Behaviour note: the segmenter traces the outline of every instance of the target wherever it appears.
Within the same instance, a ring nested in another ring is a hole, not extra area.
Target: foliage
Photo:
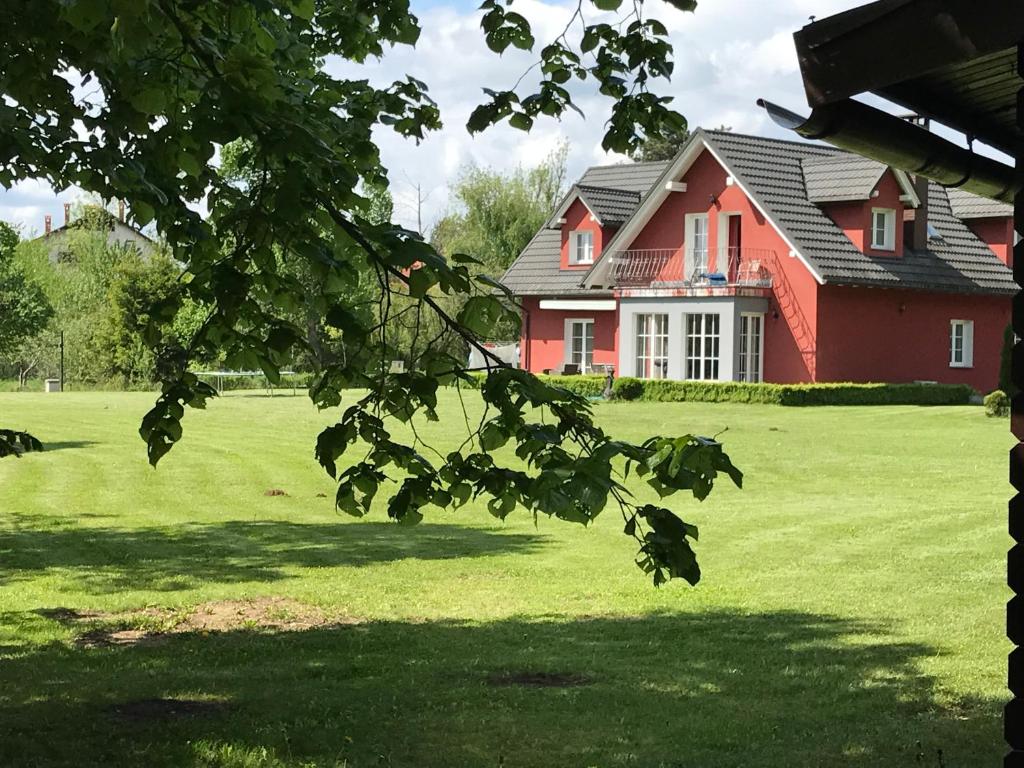
[[[789,406],[880,405],[955,405],[968,404],[975,391],[967,385],[925,384],[841,383],[789,384],[658,380],[623,377],[616,380],[613,386],[613,397],[620,400],[723,402],[773,404]]]
[[[23,452],[38,451],[43,450],[42,443],[32,435],[26,432],[0,428],[0,459],[12,455],[19,457]]]
[[[365,190],[385,182],[373,131],[386,126],[413,140],[440,126],[440,115],[423,82],[411,77],[377,88],[366,78],[336,77],[323,64],[329,57],[357,65],[382,54],[386,46],[415,44],[421,29],[406,0],[387,0],[367,6],[309,0],[107,3],[96,0],[41,0],[9,15],[0,35],[0,185],[40,177],[59,188],[76,185],[104,199],[127,200],[136,226],[156,225],[185,271],[178,293],[152,308],[143,338],[154,353],[163,391],[139,429],[153,466],[182,438],[184,406],[202,408],[216,393],[188,370],[196,358],[220,356],[231,369],[262,369],[272,382],[297,354],[309,354],[319,374],[309,393],[319,408],[336,408],[346,387],[363,387],[369,392],[318,437],[317,456],[338,482],[337,506],[360,515],[382,484],[395,492],[387,511],[395,520],[418,521],[426,504],[446,506],[484,495],[493,514],[504,517],[516,507],[589,523],[612,499],[640,548],[639,563],[659,582],[668,575],[692,580],[697,573],[689,543],[695,531],[668,510],[622,494],[614,466],[648,472],[659,495],[688,490],[702,499],[719,471],[740,480],[718,443],[688,436],[627,443],[611,439],[594,424],[585,399],[514,370],[493,374],[480,391],[497,415],[473,427],[459,450],[428,460],[417,440],[394,440],[393,427],[420,414],[434,420],[438,384],[466,380],[465,363],[445,345],[455,335],[471,346],[517,316],[494,293],[495,283],[470,269],[473,260],[454,253],[449,261],[413,232],[367,217]],[[666,27],[636,3],[613,23],[587,18],[582,3],[564,34],[539,46],[539,82],[519,90],[486,91],[488,100],[472,112],[466,126],[475,133],[501,121],[527,131],[541,116],[557,118],[573,108],[569,80],[591,81],[613,101],[602,146],[612,151],[631,152],[643,135],[683,129],[686,121],[648,87],[671,76],[673,65]],[[531,51],[536,43],[529,20],[494,0],[484,0],[481,23],[487,45],[499,55],[510,46]],[[209,311],[193,338],[183,345],[169,330],[186,299]],[[247,178],[231,179],[213,162],[218,150],[237,141]],[[388,334],[397,296],[415,332],[398,348]],[[322,353],[301,314],[322,321],[339,342],[333,354]],[[514,471],[496,461],[491,452],[511,439],[529,468]],[[359,462],[342,470],[336,464],[359,441],[369,450]],[[620,0],[592,0],[585,11],[614,12]],[[408,360],[405,374],[388,372],[394,359]],[[676,8],[692,12],[695,0],[671,0]],[[374,313],[361,300],[368,290]]]
[[[153,382],[156,376],[154,355],[143,341],[143,333],[149,323],[151,309],[172,298],[176,293],[179,274],[178,268],[164,253],[157,251],[144,257],[136,251],[128,250],[119,254],[111,274],[105,301],[98,311],[95,322],[96,326],[92,342],[97,379],[115,379],[130,387]],[[177,326],[189,330],[190,321],[184,320]],[[168,338],[181,343],[169,333]]]
[[[631,153],[631,158],[638,162],[668,161],[674,158],[678,152],[689,140],[690,134],[688,127],[684,125],[676,129],[646,136],[638,148]]]
[[[4,222],[0,222],[0,358],[7,357],[25,341],[43,329],[53,314],[53,310],[42,288],[21,266],[15,259],[15,252],[19,239],[16,231]]]
[[[41,288],[54,311],[49,326],[27,338],[5,357],[15,362],[22,380],[29,375],[55,376],[59,368],[60,334],[65,334],[65,372],[68,381],[77,386],[105,386],[113,384],[130,387],[151,385],[156,378],[154,353],[142,342],[152,303],[166,299],[177,292],[180,269],[157,243],[143,255],[133,244],[109,243],[103,217],[98,213],[91,219],[79,217],[74,226],[61,234],[58,259],[51,256],[52,244],[39,240],[19,244],[15,261]],[[187,333],[197,328],[195,318],[189,319],[189,312],[196,313],[195,307],[187,301],[181,308],[166,336],[174,339],[177,327]],[[88,229],[82,221],[95,221],[99,228]]]
[[[630,153],[631,158],[638,162],[668,161],[673,159],[688,141],[691,134],[684,122],[682,127],[677,129],[667,128],[662,132],[655,134],[648,134],[634,151]],[[724,124],[712,129],[718,131],[731,131],[732,127]]]
[[[468,166],[463,168],[451,191],[460,209],[443,216],[432,229],[431,242],[439,252],[450,258],[457,253],[468,254],[482,263],[478,270],[498,279],[543,225],[565,192],[568,145],[563,143],[541,164],[528,170],[520,168],[508,173]]]
[[[983,400],[986,416],[993,417],[1005,417],[1009,415],[1011,410],[1011,400],[1007,393],[1001,390],[995,390],[987,395]]]

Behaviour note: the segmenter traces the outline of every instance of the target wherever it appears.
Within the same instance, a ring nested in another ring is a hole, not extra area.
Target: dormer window
[[[892,209],[873,208],[872,213],[871,242],[871,248],[877,250],[895,251],[895,236],[896,212]]]
[[[592,231],[573,231],[570,236],[570,242],[569,263],[575,265],[592,264],[594,259],[594,236]]]

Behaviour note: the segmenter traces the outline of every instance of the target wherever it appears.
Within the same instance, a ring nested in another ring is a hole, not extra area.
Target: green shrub
[[[1002,390],[995,390],[984,398],[984,405],[986,416],[993,417],[1005,417],[1009,415],[1011,408],[1011,401],[1008,395]]]
[[[612,395],[614,399],[630,401],[640,399],[644,393],[644,386],[642,380],[626,377],[621,377],[614,381],[612,389]]]
[[[949,405],[968,404],[974,391],[967,385],[850,383],[786,384],[698,381],[646,380],[625,377],[616,380],[613,387],[613,395],[616,399],[673,402],[729,402],[799,406],[846,405]]]
[[[967,405],[975,391],[967,385],[920,383],[895,384],[875,383],[756,384],[722,381],[679,381],[620,377],[613,382],[612,399],[627,401],[682,402],[727,402],[800,406],[901,405]],[[556,376],[538,375],[539,378],[588,397],[599,396],[604,392],[605,376]],[[478,383],[485,374],[474,374],[474,381]]]

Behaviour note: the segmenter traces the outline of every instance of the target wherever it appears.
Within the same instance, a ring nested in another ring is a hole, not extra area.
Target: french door
[[[719,376],[720,348],[720,315],[711,313],[685,314],[685,368],[686,378],[692,380],[717,380]]]
[[[739,381],[755,383],[761,382],[763,378],[763,337],[764,315],[759,313],[744,313],[740,314],[739,354],[737,368]]]
[[[685,258],[685,270],[684,279],[691,281],[705,275],[709,268],[708,234],[709,230],[707,214],[687,214],[685,218],[684,246]]]
[[[667,377],[668,361],[668,315],[659,313],[635,315],[635,376],[639,378],[652,379],[663,379]]]
[[[594,334],[594,322],[590,319],[574,319],[569,321],[569,351],[568,362],[577,366],[580,373],[589,373],[593,368]]]

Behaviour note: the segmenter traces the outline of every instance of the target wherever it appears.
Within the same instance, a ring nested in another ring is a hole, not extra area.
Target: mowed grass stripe
[[[315,434],[337,414],[316,412],[305,397],[229,395],[186,417],[186,438],[154,472],[146,463],[137,423],[154,397],[146,393],[66,393],[60,396],[0,394],[2,421],[34,432],[60,449],[0,465],[0,765],[483,766],[897,766],[934,763],[940,747],[949,766],[993,764],[1002,753],[1000,713],[1005,697],[1005,529],[1007,424],[972,408],[788,408],[723,404],[596,404],[595,413],[609,432],[636,440],[655,433],[719,434],[747,478],[743,491],[721,484],[707,501],[672,500],[684,517],[701,525],[702,585],[653,589],[632,564],[632,550],[613,509],[588,530],[517,513],[503,525],[477,503],[453,512],[429,511],[426,524],[408,529],[388,524],[381,505],[363,522],[336,514],[331,483],[311,458]],[[35,613],[53,607],[116,613],[156,606],[173,609],[255,597],[282,597],[317,606],[348,623],[293,632],[244,627],[126,647],[80,648],[73,642],[82,630]],[[227,707],[216,714],[125,723],[110,714],[109,706],[158,697],[215,698]],[[443,451],[461,442],[464,426],[458,400],[442,391],[441,421],[419,431]],[[565,673],[588,681],[570,687],[490,684],[492,677],[524,672]]]

